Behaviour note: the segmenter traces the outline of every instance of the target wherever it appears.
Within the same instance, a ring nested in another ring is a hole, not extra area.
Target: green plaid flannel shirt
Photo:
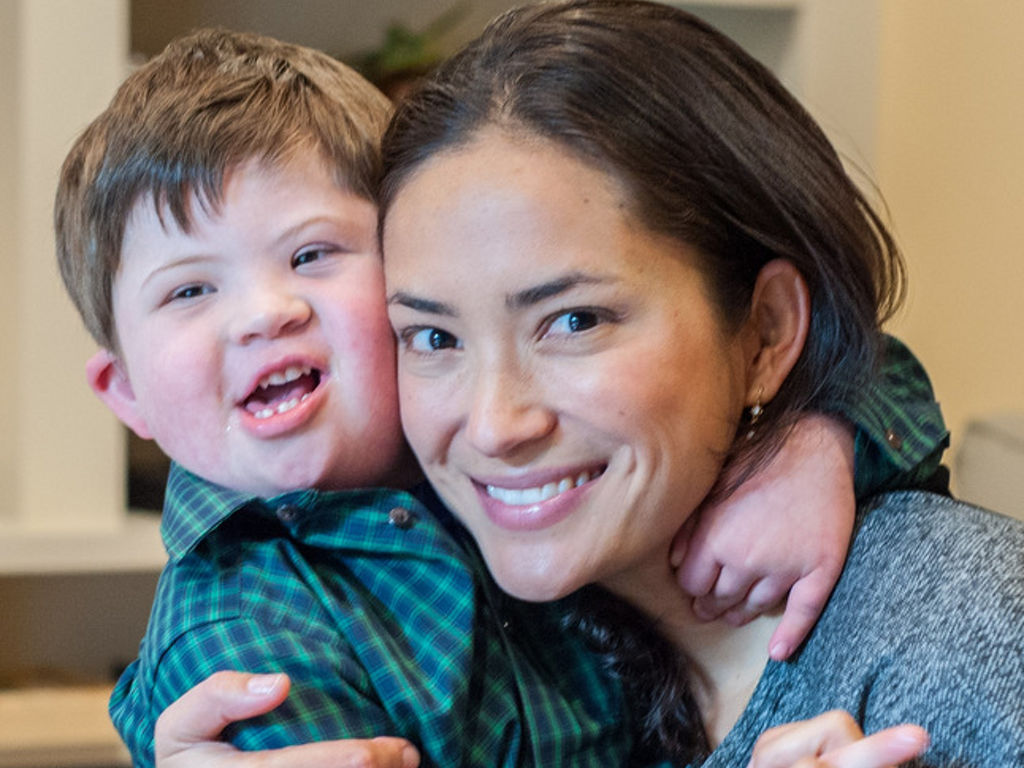
[[[111,700],[111,716],[139,766],[153,765],[153,728],[160,711],[212,672],[224,669],[289,673],[294,684],[286,703],[270,714],[232,726],[225,736],[242,749],[261,749],[328,739],[400,734],[418,745],[424,766],[623,766],[630,750],[619,689],[605,678],[578,638],[560,630],[558,606],[530,605],[500,593],[464,534],[412,494],[384,489],[331,493],[303,490],[264,501],[214,485],[174,466],[169,477],[162,534],[171,559],[160,580],[141,656],[124,672]]]
[[[941,464],[942,455],[949,442],[949,435],[925,369],[909,349],[894,337],[884,335],[879,371],[853,403],[832,409],[857,426],[855,441],[855,494],[861,500],[883,491],[917,488],[948,494],[948,472]]]
[[[625,766],[631,745],[619,685],[606,679],[578,639],[559,628],[560,607],[524,604],[499,593],[468,537],[429,497],[382,489],[334,493],[300,491],[265,500],[217,487],[175,466],[168,481],[162,530],[171,561],[162,576],[139,659],[125,671],[111,699],[111,714],[137,765],[153,765],[153,724],[161,711],[192,686],[219,669],[289,673],[294,686],[286,703],[270,714],[230,727],[225,736],[243,749],[260,749],[334,738],[403,735],[419,745],[425,766]],[[857,426],[857,495],[890,488],[933,485],[948,436],[926,375],[912,354],[895,339],[887,339],[882,371],[857,404],[839,411]]]

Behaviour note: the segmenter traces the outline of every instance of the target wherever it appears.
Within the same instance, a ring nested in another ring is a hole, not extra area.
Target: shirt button
[[[886,430],[885,436],[886,441],[893,450],[900,451],[903,444],[903,437],[891,428]]]
[[[299,508],[293,505],[285,504],[277,508],[276,515],[279,520],[284,523],[289,523],[294,521],[299,515]]]
[[[401,507],[393,507],[388,514],[388,520],[389,524],[401,530],[408,530],[414,525],[414,515],[408,509]]]

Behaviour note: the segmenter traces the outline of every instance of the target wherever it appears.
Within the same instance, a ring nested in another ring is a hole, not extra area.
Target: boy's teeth
[[[575,487],[579,487],[600,474],[600,472],[589,473],[585,471],[576,476],[568,476],[558,481],[553,481],[541,486],[519,489],[512,489],[491,485],[485,487],[487,494],[491,497],[506,504],[515,506],[537,504]]]
[[[280,403],[273,407],[268,407],[255,412],[253,415],[258,419],[265,419],[278,414],[282,414],[293,409],[308,398],[309,394],[303,394],[301,397],[288,400]]]
[[[302,376],[311,374],[312,369],[307,367],[303,368],[293,366],[289,366],[283,371],[276,371],[265,377],[257,384],[261,388],[266,388],[270,386],[278,386],[286,384],[298,379]]]

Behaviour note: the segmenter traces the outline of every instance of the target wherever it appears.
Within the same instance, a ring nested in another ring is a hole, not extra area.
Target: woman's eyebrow
[[[610,278],[577,272],[573,272],[560,277],[505,296],[506,307],[512,311],[528,307],[565,292],[579,285],[586,284],[598,284],[610,282]],[[387,301],[388,305],[400,305],[420,312],[449,317],[458,317],[458,311],[450,304],[417,296],[404,291],[396,291],[390,295]]]
[[[581,284],[596,284],[609,282],[609,278],[577,272],[573,272],[566,275],[506,296],[505,303],[509,309],[522,309],[563,293]]]
[[[388,305],[400,305],[420,312],[456,318],[458,314],[452,305],[420,297],[401,291],[396,291],[387,300]]]

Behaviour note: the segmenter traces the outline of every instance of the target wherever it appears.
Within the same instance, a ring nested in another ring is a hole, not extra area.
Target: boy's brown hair
[[[339,186],[373,201],[379,172],[379,143],[392,109],[386,97],[349,67],[321,52],[254,34],[203,29],[170,43],[165,50],[126,79],[105,111],[80,135],[63,164],[55,204],[57,255],[63,280],[90,333],[102,347],[118,350],[112,307],[112,285],[119,266],[126,222],[136,202],[150,195],[160,214],[169,210],[182,230],[189,231],[193,196],[203,207],[217,209],[226,172],[251,158],[272,163],[285,160],[297,150],[317,150],[332,167]]]

